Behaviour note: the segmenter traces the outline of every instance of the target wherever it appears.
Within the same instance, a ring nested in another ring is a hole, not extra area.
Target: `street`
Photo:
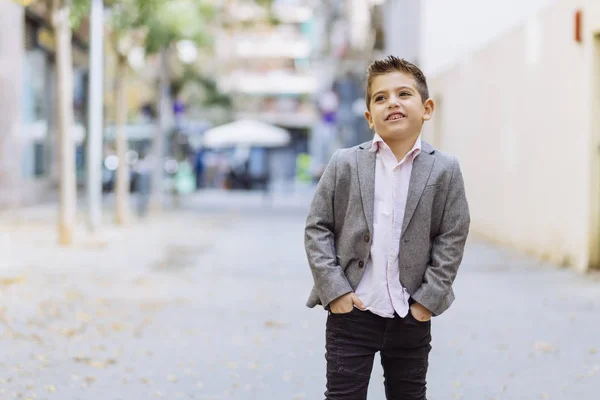
[[[0,268],[0,337],[4,345],[0,348],[0,399],[206,399],[267,400],[322,399],[325,385],[324,332],[326,314],[321,308],[309,309],[304,306],[312,281],[303,249],[303,228],[310,193],[277,194],[271,199],[255,193],[228,194],[208,190],[183,201],[181,208],[121,230],[110,227],[101,240],[83,239],[71,248],[55,248],[53,219],[43,215],[1,230],[3,258]],[[448,312],[432,321],[433,340],[428,383],[429,400],[533,400],[537,399],[596,400],[600,391],[600,281],[593,276],[586,276],[535,261],[524,256],[479,242],[472,237],[455,285],[457,300]],[[381,368],[376,358],[368,399],[384,399]]]

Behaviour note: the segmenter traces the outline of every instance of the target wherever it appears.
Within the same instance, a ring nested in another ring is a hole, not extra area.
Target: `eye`
[[[380,95],[376,97],[375,100],[375,101],[379,101],[384,99],[384,96]]]
[[[401,92],[400,95],[402,97],[410,96],[411,94],[409,92],[403,91],[405,92]]]

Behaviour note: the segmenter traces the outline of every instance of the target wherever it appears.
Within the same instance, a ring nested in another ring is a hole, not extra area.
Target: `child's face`
[[[423,122],[431,118],[435,106],[431,98],[423,102],[417,88],[414,78],[399,71],[394,71],[374,78],[371,85],[370,111],[366,111],[365,115],[370,127],[376,131],[384,140],[395,140],[409,138],[420,134]]]

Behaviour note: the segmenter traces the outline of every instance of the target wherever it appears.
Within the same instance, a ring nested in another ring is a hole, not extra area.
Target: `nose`
[[[391,108],[395,108],[399,107],[400,104],[399,99],[396,95],[391,95],[388,102],[388,107]]]

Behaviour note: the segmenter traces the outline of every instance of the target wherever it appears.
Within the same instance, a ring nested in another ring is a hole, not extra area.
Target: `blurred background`
[[[9,375],[0,381],[0,398],[78,398],[315,399],[324,392],[324,313],[303,308],[312,283],[303,248],[303,223],[314,188],[333,151],[372,139],[364,117],[365,70],[372,61],[393,54],[419,65],[425,72],[436,108],[433,120],[424,125],[423,139],[460,159],[472,214],[471,237],[457,284],[457,302],[451,311],[436,319],[430,378],[430,399],[597,399],[600,394],[599,316],[600,286],[600,3],[596,0],[103,0],[0,0],[0,337],[11,344],[0,351]],[[372,398],[383,398],[380,367],[376,367],[370,390]]]

